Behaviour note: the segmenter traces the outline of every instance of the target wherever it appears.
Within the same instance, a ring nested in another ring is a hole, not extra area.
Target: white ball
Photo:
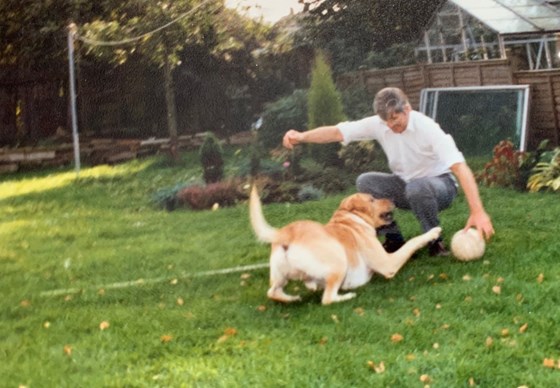
[[[451,242],[451,251],[456,258],[461,261],[469,261],[479,259],[482,257],[485,251],[485,243],[484,238],[481,237],[476,229],[472,228],[466,231],[462,230],[457,231],[453,236]]]

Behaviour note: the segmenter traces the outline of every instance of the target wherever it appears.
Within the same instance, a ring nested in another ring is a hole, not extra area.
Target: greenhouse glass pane
[[[502,140],[510,140],[519,150],[525,150],[526,144],[526,132],[528,116],[529,85],[507,85],[505,86],[434,88],[423,89],[421,93],[420,110],[440,124],[443,130],[453,136],[460,150],[467,156],[475,156],[490,155],[495,145]]]
[[[534,0],[450,0],[455,4],[494,30],[502,34],[513,34],[533,32],[541,33],[547,31],[551,32],[560,30],[560,14],[559,10],[546,4],[542,1]]]

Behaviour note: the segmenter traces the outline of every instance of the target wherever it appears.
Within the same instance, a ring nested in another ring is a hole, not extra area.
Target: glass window
[[[508,0],[492,1],[470,0],[450,0],[455,4],[496,31],[505,34],[532,32],[541,33],[547,31],[557,31],[560,26],[558,9],[542,1],[534,0]]]
[[[476,156],[491,155],[494,146],[500,141],[510,139],[519,150],[525,150],[526,144],[526,131],[528,116],[529,85],[508,85],[504,86],[466,87],[442,88],[429,88],[421,90],[420,111],[437,121],[444,131],[452,135],[460,150],[467,156]]]

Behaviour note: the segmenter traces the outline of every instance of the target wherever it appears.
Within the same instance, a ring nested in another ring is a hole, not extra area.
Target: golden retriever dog
[[[393,253],[387,253],[376,236],[376,228],[392,223],[393,203],[386,199],[377,199],[368,194],[358,193],[345,198],[326,225],[310,220],[295,221],[279,229],[270,226],[264,217],[260,197],[254,185],[250,195],[249,205],[250,221],[258,240],[271,244],[270,267],[270,287],[266,295],[273,300],[283,302],[301,301],[299,296],[286,294],[282,288],[291,280],[302,280],[309,290],[323,289],[322,304],[345,301],[355,297],[356,293],[339,294],[339,289],[354,289],[367,283],[375,272],[387,278],[392,278],[416,251],[440,236],[441,228],[437,227],[406,242],[400,249]]]

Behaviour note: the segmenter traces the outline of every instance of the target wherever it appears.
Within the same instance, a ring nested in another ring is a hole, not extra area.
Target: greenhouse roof
[[[560,31],[560,14],[559,1],[550,0],[449,0],[497,32],[503,35],[508,34],[518,34],[537,33],[556,32]]]

